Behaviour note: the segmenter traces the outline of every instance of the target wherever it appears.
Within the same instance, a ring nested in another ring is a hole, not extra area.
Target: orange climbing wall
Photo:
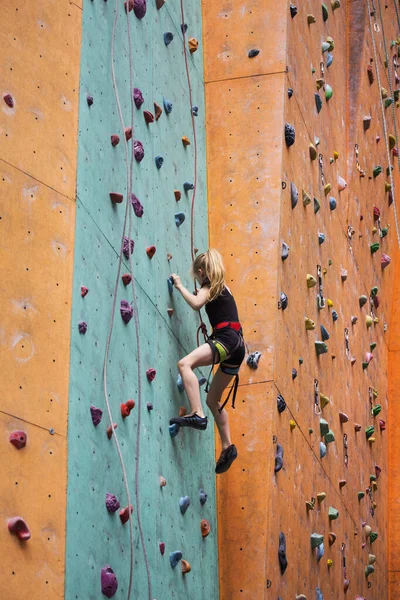
[[[345,598],[341,547],[344,543],[350,597],[388,598],[388,430],[380,432],[379,417],[388,422],[388,370],[395,363],[388,351],[396,260],[397,237],[393,210],[385,193],[387,159],[377,77],[370,86],[366,69],[374,55],[366,2],[356,0],[333,11],[329,2],[327,22],[323,22],[320,2],[298,3],[298,15],[291,20],[288,5],[256,1],[233,1],[222,6],[203,0],[207,118],[210,242],[224,253],[229,281],[237,299],[250,351],[263,352],[258,370],[253,372],[243,365],[237,411],[230,411],[233,435],[240,457],[226,476],[218,478],[220,599],[295,597],[299,593],[315,599],[317,585],[326,599]],[[385,68],[384,37],[392,60],[390,41],[397,36],[397,20],[393,4],[376,14],[376,58],[383,87],[390,88]],[[319,417],[314,414],[314,378],[319,380],[319,391],[331,398],[322,415],[335,435],[335,442],[328,445],[326,458],[320,459]],[[317,311],[316,288],[306,289],[306,273],[316,276],[317,264],[327,270],[323,276],[324,296],[333,300],[333,308]],[[369,295],[373,285],[379,288],[378,322],[370,329],[365,328],[369,305],[359,308],[359,295]],[[367,494],[359,503],[356,492],[366,490],[377,463],[383,469],[373,499],[377,507],[372,517]],[[318,115],[314,97],[323,60],[325,81],[333,87],[333,97],[326,103],[324,89],[320,90],[323,107]],[[331,193],[325,197],[318,161],[310,161],[309,147],[318,137],[325,183],[331,183]],[[289,567],[281,576],[277,554],[280,530],[286,534]],[[325,535],[325,554],[319,563],[310,548],[310,534],[314,531]],[[381,240],[373,230],[373,205],[380,207],[382,228],[389,223],[389,235]],[[321,339],[320,324],[329,331],[328,353],[317,358],[313,342]],[[370,413],[369,386],[378,389],[382,412],[374,419]],[[276,441],[285,448],[284,467],[275,477],[273,472]],[[328,69],[321,45],[328,35],[334,38],[333,62]],[[287,149],[283,134],[286,121],[295,126],[297,142]],[[326,500],[308,514],[304,502],[325,491]],[[367,581],[364,573],[369,552],[376,555],[375,572]],[[360,366],[372,342],[377,342],[373,361],[365,371]],[[315,215],[312,204],[303,207],[302,188],[322,205]],[[377,541],[365,545],[364,520],[378,533]],[[294,181],[300,193],[297,207],[291,210],[290,183]],[[395,133],[392,106],[384,110],[388,133]],[[286,312],[276,310],[281,290],[290,297]],[[278,392],[284,396],[288,409],[279,416],[275,405]],[[391,265],[383,272],[380,267],[381,251],[393,257]],[[375,425],[375,445],[366,442],[365,427]],[[280,256],[282,240],[290,245],[289,258],[283,263]],[[392,156],[397,203],[399,184],[397,159]],[[359,160],[366,177],[361,178],[355,163],[355,143],[359,148]],[[339,509],[339,520],[328,522],[328,506]],[[306,316],[316,321],[316,329],[307,333],[303,324]],[[344,462],[344,433],[348,436],[348,468]],[[349,329],[349,359],[345,352],[344,327]],[[338,175],[348,182],[347,190],[338,192]],[[363,116],[372,115],[370,130],[363,130]],[[392,497],[396,499],[395,463],[393,459]],[[338,535],[334,546],[328,547],[328,532]],[[381,249],[371,256],[370,245],[379,240]],[[261,50],[256,59],[246,56],[252,47]],[[337,200],[337,210],[329,210],[329,195]],[[350,422],[340,425],[339,411],[347,414]],[[383,173],[373,179],[372,170],[381,164]],[[318,245],[318,232],[325,233],[325,244]],[[316,23],[307,25],[307,14],[315,15]],[[346,282],[341,280],[341,268],[348,270]],[[396,564],[392,559],[391,580],[395,579]],[[335,150],[339,153],[338,161],[329,162]],[[292,382],[292,367],[298,370],[297,378]],[[361,423],[361,432],[355,433],[354,423]],[[357,325],[351,326],[351,316],[358,316]],[[355,229],[350,243],[347,227]],[[333,322],[332,309],[338,312],[338,320]],[[288,420],[293,419],[295,428],[291,433]],[[345,487],[339,488],[339,480],[346,480]],[[392,541],[391,557],[397,552]],[[290,100],[286,89],[294,89]],[[328,570],[327,559],[334,561]]]
[[[69,372],[69,345],[75,209],[75,192],[80,38],[81,34],[81,2],[39,0],[35,2],[12,0],[2,4],[0,83],[0,161],[1,183],[0,218],[2,259],[0,269],[2,314],[0,356],[2,377],[0,409],[1,452],[0,491],[2,577],[0,581],[0,597],[8,600],[64,598],[65,505],[67,444],[66,436]],[[7,518],[18,515],[26,518],[33,537],[25,546],[6,532]],[[28,437],[27,447],[18,451],[7,440],[14,429],[24,429]],[[4,94],[12,94],[15,107],[9,108],[3,101]]]

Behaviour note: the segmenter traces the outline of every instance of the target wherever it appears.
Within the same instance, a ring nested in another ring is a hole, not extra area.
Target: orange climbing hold
[[[187,561],[183,559],[181,561],[182,574],[184,575],[190,572],[191,570],[191,566],[188,561]]]
[[[190,141],[187,136],[183,136],[182,138],[182,142],[185,148],[186,147],[189,145],[190,145]]]
[[[179,409],[179,411],[178,416],[181,417],[185,416],[187,414],[187,410],[185,406],[181,406]]]
[[[166,479],[162,476],[160,476],[160,487],[164,487],[168,484],[167,483]]]
[[[144,110],[143,114],[146,124],[150,124],[154,122],[154,116],[150,111]]]
[[[205,519],[204,518],[201,522],[201,529],[202,535],[203,537],[207,537],[209,534],[211,529],[209,521]]]
[[[130,399],[125,403],[123,403],[120,405],[121,409],[121,415],[123,419],[124,419],[129,416],[132,409],[134,408],[135,404],[134,400]]]
[[[154,103],[155,116],[155,120],[158,121],[163,111],[160,105],[156,103]]]
[[[198,48],[199,43],[197,39],[193,37],[189,37],[188,41],[189,49],[190,53],[193,54]]]
[[[174,192],[175,200],[178,201],[181,199],[181,192],[178,190],[174,190]]]
[[[153,244],[152,246],[146,248],[146,252],[149,258],[150,259],[154,258],[153,257],[156,252],[156,248]]]
[[[133,508],[132,504],[129,506],[128,506],[121,510],[119,514],[120,518],[122,524],[124,524],[129,520],[130,516],[133,512]]]
[[[109,440],[110,440],[113,434],[113,432],[118,426],[115,422],[114,424],[109,426],[107,429],[107,436]]]

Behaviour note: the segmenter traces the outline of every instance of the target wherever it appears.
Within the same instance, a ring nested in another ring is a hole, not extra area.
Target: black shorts
[[[230,327],[225,327],[214,331],[207,341],[213,352],[214,364],[220,364],[221,369],[225,374],[235,375],[238,373],[245,356],[245,345],[242,330],[239,332]]]

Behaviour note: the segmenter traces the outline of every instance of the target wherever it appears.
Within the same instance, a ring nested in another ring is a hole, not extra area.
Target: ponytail
[[[193,274],[196,274],[201,268],[210,281],[210,288],[209,301],[215,300],[223,291],[225,287],[225,270],[221,256],[217,250],[213,249],[208,249],[207,252],[201,254],[194,260],[192,268]]]

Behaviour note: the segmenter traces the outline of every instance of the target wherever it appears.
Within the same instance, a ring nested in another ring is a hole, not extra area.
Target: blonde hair
[[[214,249],[208,249],[207,252],[198,255],[195,259],[192,266],[192,273],[194,277],[201,268],[204,272],[206,277],[208,277],[210,281],[210,287],[209,302],[215,300],[223,291],[225,287],[225,269],[222,258],[218,251]]]

